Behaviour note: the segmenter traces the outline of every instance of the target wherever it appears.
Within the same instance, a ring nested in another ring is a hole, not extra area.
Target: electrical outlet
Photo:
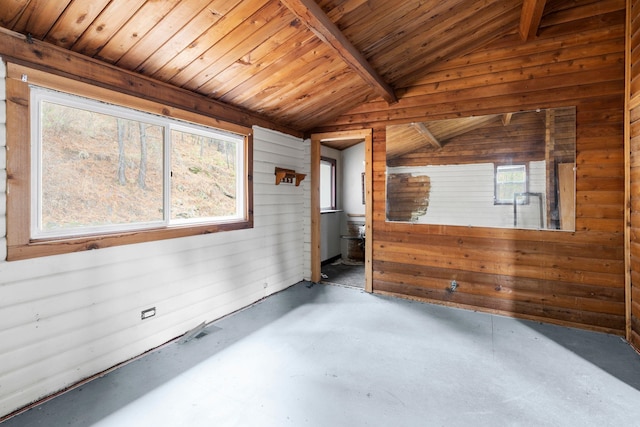
[[[151,317],[155,316],[156,312],[156,308],[154,307],[141,311],[141,319],[144,320]]]

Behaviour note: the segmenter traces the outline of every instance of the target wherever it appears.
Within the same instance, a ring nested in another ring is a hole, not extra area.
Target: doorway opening
[[[369,292],[372,291],[371,275],[372,271],[371,226],[372,200],[371,184],[372,178],[372,129],[318,134],[311,135],[311,279],[315,282],[324,282],[362,288]]]
[[[357,261],[345,260],[338,256],[337,258],[322,262],[321,273],[321,282],[329,284],[344,286],[361,289],[365,289],[366,284],[365,280],[364,261]]]

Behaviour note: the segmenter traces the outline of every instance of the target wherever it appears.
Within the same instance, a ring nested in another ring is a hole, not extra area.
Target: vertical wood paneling
[[[110,2],[99,14],[93,21],[86,23],[89,24],[72,46],[74,51],[82,53],[83,55],[92,56],[98,53],[103,46],[109,41],[111,37],[119,31],[126,23],[144,4],[146,0],[129,0],[126,8],[116,2]]]
[[[5,26],[14,26],[20,16],[26,5],[31,0],[20,0],[11,2],[3,7],[0,11],[0,25]]]
[[[433,65],[428,75],[410,86],[399,89],[400,102],[391,106],[375,101],[364,104],[315,131],[324,132],[374,127],[373,288],[377,292],[484,310],[622,334],[625,326],[624,251],[624,156],[623,143],[625,2],[621,0],[605,9],[585,8],[589,1],[575,1],[562,11],[562,19],[543,19],[538,37],[525,43],[514,33],[468,55]],[[577,139],[576,232],[568,232],[392,223],[385,221],[385,153],[387,125],[427,120],[576,105]],[[459,283],[454,293],[449,290],[452,279]]]
[[[311,157],[311,139],[305,139],[303,144],[304,150],[304,158],[308,160],[305,163],[305,169],[301,172],[306,174],[306,179],[301,183],[304,193],[304,236],[303,240],[304,244],[304,276],[306,280],[310,280],[312,268],[311,267],[312,257],[311,252],[311,217],[312,219],[311,210],[311,165],[310,161]]]
[[[303,188],[290,185],[274,185],[274,167],[281,166],[301,170],[307,168],[302,140],[274,131],[254,127],[254,158],[255,228],[214,234],[13,262],[0,262],[0,385],[0,416],[146,351],[180,335],[204,321],[208,322],[241,308],[303,279]],[[140,320],[140,311],[155,306],[157,315],[144,321]]]
[[[134,69],[155,53],[162,47],[180,31],[186,31],[185,28],[194,18],[201,16],[207,7],[214,4],[208,0],[191,0],[179,2],[173,10],[169,13],[148,32],[142,38],[140,34],[137,34],[138,40],[117,62],[117,66],[128,69]],[[209,22],[213,17],[209,11]],[[144,61],[140,61],[143,57]]]
[[[42,38],[54,24],[57,18],[66,8],[71,0],[50,2],[40,1],[32,1],[28,2],[22,11],[14,28],[19,32],[27,32],[26,28],[32,28],[31,34],[37,38]]]
[[[167,0],[160,3],[147,2],[110,38],[108,42],[101,46],[97,57],[105,62],[114,63],[122,57],[131,47],[136,45],[138,41],[145,37],[162,19],[172,11],[178,2],[178,0]],[[141,18],[136,19],[136,15],[140,16]]]
[[[640,74],[640,2],[636,0],[629,0],[627,21],[630,25],[627,31],[627,63],[629,68],[627,77],[628,93],[627,107],[628,133],[629,140],[627,149],[629,153],[627,166],[629,179],[628,201],[629,217],[629,257],[630,281],[628,289],[629,294],[627,299],[628,309],[627,313],[628,323],[627,337],[634,347],[640,351],[640,222],[639,218],[640,208],[640,93],[638,85]]]
[[[100,13],[108,4],[110,0],[96,0],[89,2],[71,2],[65,9],[46,36],[47,41],[58,45],[62,47],[68,48],[73,45],[84,32],[88,26]]]
[[[0,57],[0,262],[4,261],[7,256],[6,225],[6,189],[7,185],[6,162],[6,86],[5,82],[6,72],[6,66]]]

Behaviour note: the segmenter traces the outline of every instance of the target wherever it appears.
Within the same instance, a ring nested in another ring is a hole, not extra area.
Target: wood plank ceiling
[[[495,120],[501,120],[506,126],[506,120],[510,120],[510,115],[513,113],[508,113],[509,119],[504,118],[508,115],[489,115],[473,117],[462,117],[458,118],[424,123],[425,122],[416,122],[408,124],[392,125],[387,127],[387,142],[386,149],[387,159],[392,159],[425,147],[440,148],[451,138],[464,134]]]
[[[279,124],[300,131],[311,130],[368,100],[381,98],[393,104],[402,90],[428,73],[432,64],[464,55],[498,37],[519,32],[524,40],[533,37],[545,7],[545,0],[420,0],[399,2],[386,0],[82,0],[0,0],[0,26],[203,95],[262,115]],[[555,1],[546,8],[561,9],[564,2]]]

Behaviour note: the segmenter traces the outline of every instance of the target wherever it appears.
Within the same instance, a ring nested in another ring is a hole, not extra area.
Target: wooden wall
[[[548,2],[555,12],[544,16],[537,38],[525,43],[515,33],[459,59],[435,65],[428,76],[399,91],[401,102],[390,106],[383,102],[369,102],[316,131],[321,132],[373,127],[374,131],[373,286],[375,292],[461,306],[622,334],[625,327],[624,210],[624,88],[625,0],[595,2],[581,0],[568,3]],[[387,125],[446,118],[576,105],[577,141],[576,232],[514,230],[493,228],[436,226],[385,222],[385,130]],[[452,279],[459,284],[454,292],[448,290]]]
[[[629,58],[630,72],[628,78],[628,113],[630,145],[629,170],[630,185],[629,189],[630,205],[630,256],[630,284],[628,300],[629,310],[629,323],[628,338],[634,347],[640,351],[640,0],[631,0],[630,4],[629,23]]]
[[[308,172],[309,162],[301,139],[258,127],[254,127],[254,228],[38,258],[21,261],[6,262],[6,227],[5,206],[6,188],[4,63],[0,61],[0,309],[0,418],[17,409],[164,343],[205,321],[210,322],[302,280],[304,273],[304,249],[302,237],[305,233],[303,194],[308,193],[305,182],[299,187],[290,184],[274,185],[274,166]],[[142,321],[140,311],[155,306],[156,316]]]

